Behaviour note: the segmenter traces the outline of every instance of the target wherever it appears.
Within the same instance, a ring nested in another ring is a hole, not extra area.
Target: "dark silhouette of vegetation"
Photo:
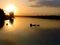
[[[10,18],[14,18],[14,12],[10,12],[9,15]]]
[[[5,14],[3,10],[3,9],[0,8],[0,27],[1,29],[4,25]]]
[[[3,21],[5,18],[5,14],[3,10],[3,9],[0,8],[0,21]]]
[[[8,15],[5,15],[4,10],[0,8],[0,27],[1,29],[4,25],[4,21],[9,19],[11,24],[13,24],[14,20],[13,19],[14,17],[14,13],[12,12],[9,13],[9,17]]]
[[[9,15],[5,15],[5,20],[9,19],[9,20],[13,18],[14,18],[14,12],[10,12]]]
[[[4,20],[1,21],[0,19],[0,27],[1,29],[4,25]]]
[[[48,16],[44,15],[46,16],[14,16],[17,17],[21,17],[32,18],[44,19],[56,20],[60,20],[60,16],[56,15],[52,16],[54,15],[46,15]]]

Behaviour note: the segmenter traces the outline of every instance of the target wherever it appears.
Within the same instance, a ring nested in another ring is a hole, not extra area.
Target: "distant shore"
[[[17,17],[24,17],[35,18],[47,19],[56,20],[60,20],[60,16],[14,16]]]

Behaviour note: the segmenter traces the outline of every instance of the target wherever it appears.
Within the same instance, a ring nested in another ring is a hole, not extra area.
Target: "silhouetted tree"
[[[3,10],[3,9],[0,8],[0,28],[2,28],[4,26],[5,14]]]
[[[5,19],[5,15],[4,10],[0,8],[0,21],[4,20]]]
[[[5,22],[3,21],[5,20],[1,21],[0,22],[0,28],[2,28],[3,27]]]
[[[14,18],[14,12],[10,12],[9,15],[10,18]]]

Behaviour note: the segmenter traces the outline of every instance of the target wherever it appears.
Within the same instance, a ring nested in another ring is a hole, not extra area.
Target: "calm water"
[[[8,21],[10,20],[6,20],[4,25],[3,28],[0,29],[0,45],[60,45],[60,20],[52,20],[44,19],[32,18],[28,18],[18,17],[20,18],[15,18],[13,23],[12,24]],[[32,24],[41,25],[39,26],[34,26],[30,27],[31,22]]]

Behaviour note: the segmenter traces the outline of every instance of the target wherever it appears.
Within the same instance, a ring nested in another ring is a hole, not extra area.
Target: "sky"
[[[16,7],[17,11],[16,10],[16,15],[60,15],[60,0],[0,0],[0,8],[4,9],[4,11],[6,6],[7,8],[7,5],[12,4]]]

